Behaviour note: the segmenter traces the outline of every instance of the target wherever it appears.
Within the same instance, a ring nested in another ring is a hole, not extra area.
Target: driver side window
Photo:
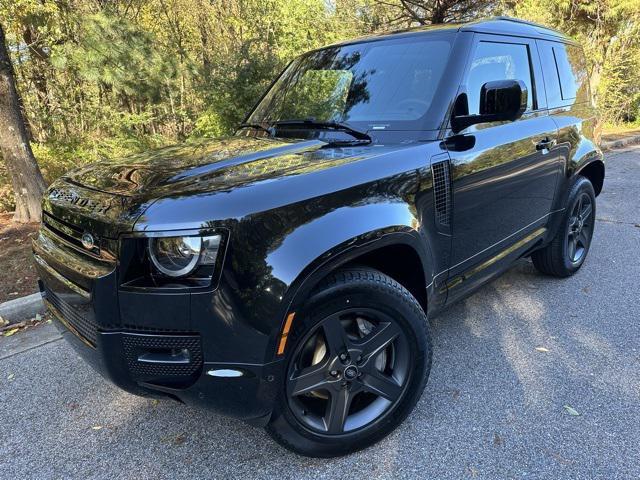
[[[527,111],[533,110],[533,93],[528,45],[522,44],[515,44],[480,41],[477,47],[470,68],[467,79],[468,113],[472,115],[479,114],[480,92],[483,85],[487,82],[497,80],[522,80],[528,89]]]

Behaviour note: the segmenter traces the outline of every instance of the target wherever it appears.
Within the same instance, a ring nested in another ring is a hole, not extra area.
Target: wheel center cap
[[[347,367],[344,371],[344,375],[345,379],[350,380],[351,380],[355,379],[358,375],[358,368],[352,365]]]

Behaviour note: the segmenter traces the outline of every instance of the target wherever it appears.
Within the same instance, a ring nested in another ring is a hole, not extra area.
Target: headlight
[[[149,239],[148,248],[149,256],[154,267],[161,273],[170,277],[184,277],[194,272],[199,266],[215,264],[221,240],[221,235],[203,236],[158,237]]]

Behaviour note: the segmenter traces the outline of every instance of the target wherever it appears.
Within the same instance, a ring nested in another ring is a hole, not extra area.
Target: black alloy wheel
[[[333,272],[320,283],[296,316],[288,338],[282,383],[267,430],[272,437],[288,449],[307,456],[328,457],[346,454],[366,447],[380,440],[398,426],[413,409],[426,385],[431,365],[431,346],[427,318],[419,303],[402,285],[378,271],[363,266]]]
[[[577,264],[582,261],[588,250],[590,245],[593,231],[593,204],[590,195],[585,192],[581,192],[575,202],[571,214],[569,222],[569,227],[567,231],[567,252],[569,259],[572,263]]]
[[[361,428],[377,419],[396,404],[400,400],[410,374],[409,352],[407,339],[395,321],[385,313],[374,309],[344,309],[325,318],[301,341],[290,365],[287,380],[287,390],[290,408],[301,424],[319,433],[339,434]]]

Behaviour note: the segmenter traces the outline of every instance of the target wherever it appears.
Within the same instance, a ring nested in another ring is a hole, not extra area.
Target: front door
[[[508,79],[522,80],[526,84],[529,98],[527,110],[521,118],[512,122],[492,122],[471,126],[446,141],[450,153],[453,197],[452,242],[449,276],[449,300],[452,301],[500,270],[500,266],[512,259],[510,254],[517,254],[517,248],[535,240],[537,234],[542,234],[552,207],[556,183],[562,167],[562,161],[555,146],[557,139],[557,127],[547,112],[543,81],[535,41],[519,38],[507,38],[475,34],[471,56],[455,108],[468,110],[468,114],[478,114],[481,86],[488,81]]]

